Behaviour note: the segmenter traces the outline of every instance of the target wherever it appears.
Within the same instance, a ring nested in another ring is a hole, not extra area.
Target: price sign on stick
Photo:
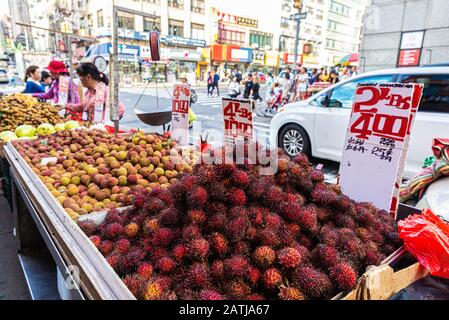
[[[416,113],[422,94],[422,85],[412,84],[384,83],[382,84],[359,84],[356,89],[353,108],[343,152],[343,157],[340,168],[340,185],[344,193],[355,200],[372,202],[376,207],[395,213],[397,205],[397,195],[400,180],[405,163],[406,155]]]
[[[64,106],[68,103],[69,85],[70,78],[65,76],[61,76],[59,79],[58,103],[59,104]],[[64,117],[66,113],[66,111],[67,110],[63,109],[59,111],[59,115],[60,117]]]
[[[190,87],[188,84],[178,84],[180,85],[175,85],[173,94],[172,105],[172,123],[171,128],[172,132],[171,135],[173,139],[177,141],[179,145],[184,146],[189,144],[189,123],[188,116],[190,105],[190,94],[191,96]]]
[[[224,136],[226,141],[230,141],[234,142],[238,140],[251,141],[253,140],[253,128],[252,109],[252,105],[251,100],[243,99],[233,99],[223,98],[222,101],[224,121]]]

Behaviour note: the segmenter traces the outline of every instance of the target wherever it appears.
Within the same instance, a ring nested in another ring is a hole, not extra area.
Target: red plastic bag
[[[427,268],[432,275],[449,279],[449,224],[440,219],[439,217],[433,214],[431,210],[425,209],[421,215],[413,215],[398,223],[398,229],[400,236],[404,241],[404,245],[407,250],[417,258],[421,265]]]

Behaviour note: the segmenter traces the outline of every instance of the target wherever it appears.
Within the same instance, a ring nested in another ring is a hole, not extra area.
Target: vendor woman
[[[90,63],[81,63],[76,70],[76,72],[80,79],[81,83],[87,90],[84,94],[83,102],[81,103],[68,104],[67,107],[71,112],[84,112],[84,120],[96,123],[101,122],[105,122],[109,112],[107,112],[109,91],[108,87],[109,81],[106,75],[100,72],[94,64]],[[124,111],[123,105],[119,101],[119,117],[122,118]]]

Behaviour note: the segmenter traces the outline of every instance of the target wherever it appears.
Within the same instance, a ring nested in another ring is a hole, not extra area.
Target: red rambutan
[[[220,182],[215,182],[209,186],[209,194],[211,199],[216,200],[222,200],[224,196],[227,192],[227,189],[224,183]]]
[[[302,206],[305,204],[305,198],[301,195],[297,193],[294,193],[288,192],[285,197],[285,201],[288,203],[296,203]]]
[[[299,252],[295,249],[290,247],[286,247],[278,251],[277,255],[278,259],[280,265],[286,268],[291,268],[289,269],[295,268],[300,264],[301,260],[301,256]]]
[[[250,286],[245,282],[243,280],[237,279],[229,282],[226,286],[227,291],[232,298],[237,299],[241,299],[241,298],[250,294],[251,290]]]
[[[282,225],[283,227],[284,222],[282,218],[278,215],[273,213],[271,214],[266,215],[265,219],[265,223],[266,227],[274,229],[279,229]]]
[[[228,242],[224,236],[222,234],[218,233],[213,233],[210,237],[210,241],[209,239],[211,250],[219,256],[223,256],[227,253],[229,248],[228,246]]]
[[[152,238],[152,243],[156,246],[162,247],[166,247],[170,244],[173,239],[174,234],[172,230],[167,228],[159,228],[154,234]]]
[[[234,276],[239,277],[243,276],[249,267],[249,260],[242,256],[234,256],[230,258],[225,260],[224,261],[224,266],[226,274],[230,276]]]
[[[186,282],[189,285],[195,288],[201,288],[205,286],[208,282],[209,281],[208,272],[206,266],[200,263],[194,263],[191,267],[187,275]]]
[[[130,249],[131,245],[130,241],[126,239],[122,238],[123,239],[119,239],[115,244],[116,249],[122,254],[126,253]]]
[[[174,258],[178,261],[182,261],[187,254],[188,250],[186,246],[183,244],[178,244],[173,248],[172,253]]]
[[[149,219],[151,218],[147,218],[143,223],[143,231],[145,234],[149,234],[153,233],[159,229],[160,227],[159,219],[155,218]]]
[[[302,263],[308,262],[311,258],[311,253],[307,248],[296,242],[293,243],[289,245],[298,251],[301,256],[301,259]]]
[[[191,258],[197,260],[202,261],[206,259],[209,254],[209,244],[207,240],[201,238],[199,239],[195,239],[190,242],[188,246],[188,253]]]
[[[318,170],[314,170],[310,173],[310,177],[313,183],[320,183],[324,181],[324,175],[322,171]]]
[[[137,193],[135,191],[133,194],[133,205],[138,208],[142,208],[144,205],[147,199],[148,194],[146,191],[142,191]]]
[[[259,269],[253,266],[252,266],[248,268],[245,274],[245,278],[249,283],[253,287],[257,285],[262,275]]]
[[[249,187],[248,195],[251,199],[256,200],[260,199],[264,197],[267,186],[267,185],[262,182],[264,181],[258,180],[257,180],[252,183],[251,184]]]
[[[207,289],[203,289],[199,294],[199,300],[225,300],[224,296],[217,291],[215,290]]]
[[[120,255],[118,254],[113,254],[115,253],[108,255],[106,258],[106,260],[111,267],[115,270],[117,269],[120,258]]]
[[[103,238],[110,239],[112,240],[116,239],[123,234],[123,226],[120,224],[116,222],[106,225],[105,228],[103,230]]]
[[[164,292],[164,291],[159,283],[150,280],[145,287],[143,291],[142,296],[144,300],[159,300],[161,299]]]
[[[184,188],[184,190],[190,190],[193,188],[197,181],[196,182],[196,177],[192,175],[185,175],[180,181]]]
[[[365,228],[357,228],[356,231],[357,236],[359,237],[361,241],[365,243],[366,242],[371,241],[371,233]]]
[[[95,247],[99,248],[100,246],[101,241],[102,241],[100,237],[98,235],[94,235],[89,238],[91,240]]]
[[[292,274],[292,278],[299,287],[302,292],[309,298],[322,298],[326,297],[332,293],[333,287],[331,282],[327,275],[321,272],[314,268],[307,266],[296,268]]]
[[[165,274],[169,274],[170,273],[175,269],[176,265],[175,261],[171,258],[166,256],[157,260],[156,264],[156,268],[161,272]]]
[[[275,288],[282,283],[283,279],[281,272],[275,268],[271,268],[264,271],[263,276],[263,281],[264,287],[270,290]]]
[[[180,220],[181,214],[174,206],[170,206],[162,211],[160,217],[160,223],[163,225],[170,226],[178,224]]]
[[[317,219],[323,224],[331,219],[332,215],[329,209],[324,207],[317,207],[316,209]]]
[[[262,246],[266,246],[275,247],[279,246],[281,242],[279,238],[279,236],[275,230],[269,228],[265,228],[263,229],[258,231],[257,235],[256,236],[256,241]]]
[[[237,188],[232,188],[227,194],[226,199],[230,202],[232,206],[241,206],[245,204],[247,200],[245,192],[241,189]]]
[[[168,190],[170,191],[174,201],[178,203],[182,203],[184,201],[185,197],[185,190],[183,184],[179,181],[177,181],[169,185]]]
[[[311,238],[305,234],[301,232],[297,238],[299,244],[303,246],[309,250],[313,250],[312,249],[314,246],[314,244]]]
[[[196,225],[201,225],[205,222],[207,217],[206,216],[205,212],[202,210],[189,210],[187,214],[190,223]]]
[[[295,223],[300,223],[301,221],[301,216],[302,208],[300,204],[296,202],[286,202],[282,204],[281,209],[283,216],[288,220]]]
[[[123,279],[124,284],[126,285],[129,290],[134,296],[139,297],[139,295],[142,289],[144,289],[145,281],[146,279],[142,278],[140,275],[136,274],[129,274],[131,275],[126,275]]]
[[[263,198],[263,200],[265,204],[273,209],[275,209],[279,207],[279,206],[282,202],[283,196],[283,192],[281,188],[277,186],[269,186]]]
[[[377,251],[371,250],[367,250],[363,260],[365,267],[372,266],[376,266],[380,265],[383,260],[384,260],[384,256],[382,254]]]
[[[93,235],[97,232],[98,228],[95,222],[91,220],[83,220],[85,221],[80,221],[79,220],[78,225],[83,232],[89,237]]]
[[[224,265],[223,261],[219,260],[215,260],[211,265],[210,269],[210,273],[211,277],[215,280],[222,280],[224,277],[224,271],[225,273]]]
[[[112,250],[114,246],[112,241],[108,240],[104,240],[100,242],[99,248],[100,252],[104,255],[105,255],[109,254]]]
[[[214,201],[215,202],[208,202],[205,209],[206,213],[208,213],[208,216],[212,216],[216,214],[223,214],[225,215],[228,210],[226,206],[223,203]],[[226,192],[222,193],[221,194],[221,199],[222,199],[224,194],[226,194]]]
[[[226,227],[228,223],[228,219],[224,213],[215,213],[206,220],[206,229],[211,232],[216,231],[220,232],[221,231],[225,230]]]
[[[317,230],[318,226],[318,223],[316,214],[316,210],[315,206],[309,205],[307,206],[302,208],[301,213],[299,217],[299,223],[301,227],[304,231],[308,232],[313,233]]]
[[[355,222],[350,216],[343,213],[338,213],[334,215],[334,219],[336,226],[343,228],[355,229],[356,228],[356,224]]]
[[[310,166],[310,163],[308,158],[306,154],[300,153],[302,154],[298,154],[294,159],[293,157],[293,162],[298,164],[303,167],[307,167]]]
[[[249,255],[251,250],[251,246],[249,242],[247,241],[237,241],[239,242],[235,242],[232,249],[232,254],[235,255],[241,255],[245,256]]]
[[[196,187],[187,194],[187,201],[190,208],[203,208],[207,202],[208,198],[208,194],[206,190],[202,187]]]
[[[336,246],[338,242],[339,238],[339,236],[335,228],[330,225],[324,225],[320,230],[318,236],[319,239],[322,243],[327,244],[331,246]]]
[[[345,263],[339,263],[330,269],[330,276],[332,280],[336,283],[338,288],[344,291],[350,290],[354,288],[356,284],[357,280],[357,274],[354,270],[349,264]]]
[[[157,198],[151,198],[146,201],[144,206],[146,210],[147,210],[152,214],[157,214],[161,211],[166,208],[166,207],[165,203],[161,200]]]
[[[245,187],[250,183],[250,179],[248,175],[245,171],[239,170],[235,170],[232,175],[232,181],[237,185],[241,187]]]
[[[267,246],[262,246],[257,248],[256,248],[252,256],[253,260],[260,268],[265,269],[272,265],[275,261],[276,257],[276,253],[275,252],[271,247]]]
[[[146,262],[140,263],[137,269],[137,274],[144,278],[144,279],[148,280],[152,277],[153,273],[153,267],[150,263]]]
[[[339,254],[335,248],[325,244],[319,244],[312,252],[312,254],[313,258],[317,265],[321,265],[326,269],[330,268],[334,266],[338,263],[340,258]]]
[[[305,300],[304,294],[297,288],[289,286],[280,286],[278,296],[280,300]]]
[[[138,234],[139,230],[140,229],[138,224],[133,222],[126,225],[125,224],[124,231],[126,235],[127,236],[131,238],[136,236]]]
[[[184,241],[188,242],[194,239],[197,239],[202,238],[202,234],[200,230],[197,226],[193,225],[188,225],[183,229],[182,236]]]
[[[116,209],[112,209],[108,211],[105,217],[104,223],[107,224],[109,224],[115,222],[120,222],[121,220],[120,216],[120,212]]]
[[[122,255],[119,262],[117,266],[119,269],[119,273],[124,274],[126,274],[134,270],[145,258],[145,254],[141,249],[137,248],[131,248],[126,254]]]
[[[263,225],[264,223],[264,215],[265,211],[264,208],[260,207],[253,207],[249,210],[249,214],[248,215],[251,222],[254,226],[259,227]]]
[[[363,208],[356,210],[360,213],[359,214],[357,217],[357,221],[360,225],[368,228],[373,225],[376,219],[374,215],[368,210]]]
[[[244,300],[253,301],[258,301],[267,300],[262,295],[258,294],[251,294],[246,296],[242,299]]]
[[[248,228],[249,224],[249,222],[246,217],[239,217],[241,218],[232,219],[228,224],[226,227],[226,233],[227,237],[230,242],[235,242],[240,241],[245,237],[247,228]]]

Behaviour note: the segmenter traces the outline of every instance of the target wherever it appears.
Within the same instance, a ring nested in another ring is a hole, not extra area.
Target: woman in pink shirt
[[[84,114],[83,119],[94,123],[105,122],[109,114],[108,108],[109,106],[108,102],[109,90],[108,86],[109,81],[106,75],[100,72],[94,64],[90,63],[81,63],[76,70],[82,84],[87,90],[84,95],[83,101],[82,103],[68,104],[67,108],[74,112],[83,112]],[[122,119],[124,112],[124,106],[119,101],[119,115]]]

